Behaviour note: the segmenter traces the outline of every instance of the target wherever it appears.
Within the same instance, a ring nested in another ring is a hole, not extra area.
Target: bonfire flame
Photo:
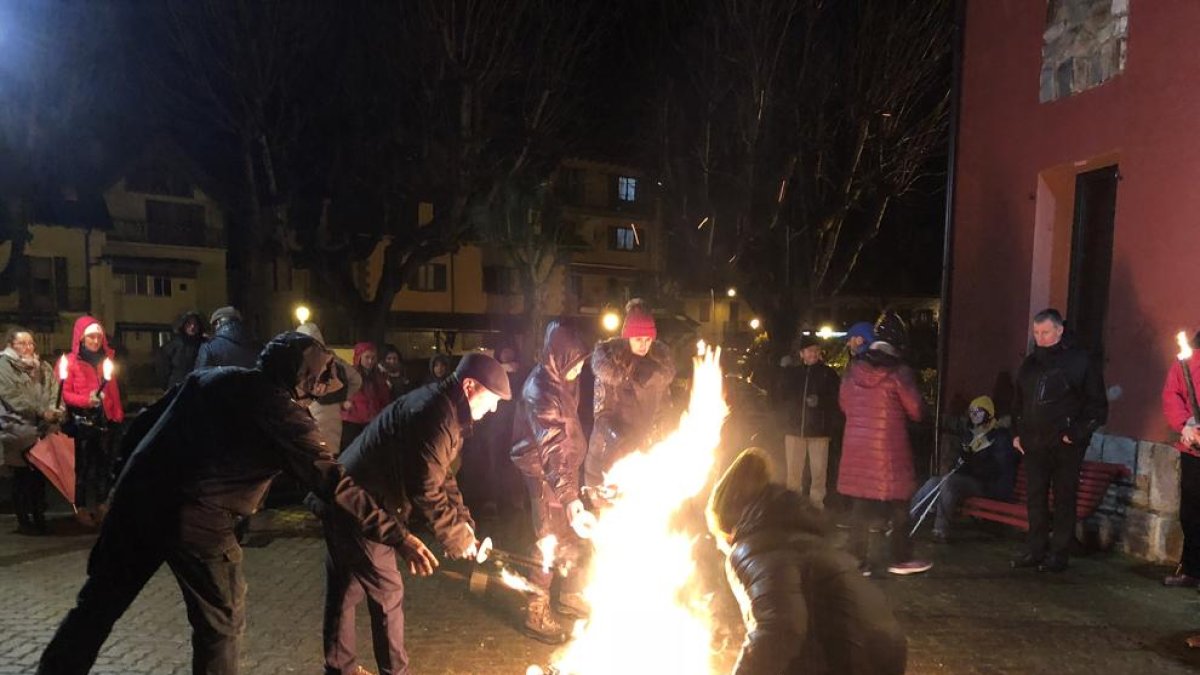
[[[1186,333],[1184,331],[1180,331],[1176,337],[1177,342],[1179,346],[1179,352],[1177,358],[1182,361],[1185,361],[1191,358],[1193,352],[1188,340]]]
[[[541,555],[541,560],[543,573],[549,573],[554,564],[557,545],[557,539],[555,535],[550,534],[537,541],[536,545]]]
[[[534,585],[527,579],[521,575],[503,567],[500,571],[501,582],[510,588],[522,592],[534,594],[541,594],[545,591]]]
[[[701,675],[714,672],[711,660],[711,618],[697,587],[691,537],[672,526],[676,510],[705,486],[713,466],[722,426],[728,412],[723,396],[718,350],[706,350],[696,358],[689,408],[682,416],[678,430],[644,452],[634,453],[616,463],[604,482],[621,486],[621,498],[599,516],[593,539],[595,548],[585,597],[591,607],[590,618],[557,658],[556,671],[573,675],[611,675],[615,673],[683,673]]]

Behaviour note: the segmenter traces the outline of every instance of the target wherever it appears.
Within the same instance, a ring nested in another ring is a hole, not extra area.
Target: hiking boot
[[[1180,588],[1194,588],[1200,585],[1200,578],[1193,577],[1184,573],[1180,573],[1165,577],[1162,584],[1167,587]]]
[[[1059,573],[1065,571],[1068,567],[1068,556],[1060,554],[1050,554],[1043,563],[1038,566],[1038,571],[1042,572]]]
[[[1010,561],[1010,566],[1014,569],[1034,568],[1040,566],[1044,560],[1044,556],[1037,556],[1027,553]]]
[[[933,565],[931,562],[918,560],[911,560],[905,562],[897,563],[890,565],[887,569],[888,572],[894,575],[904,576],[922,573],[926,572],[931,569]]]
[[[559,613],[572,619],[587,619],[590,615],[590,606],[581,593],[576,592],[564,593],[559,594],[555,608]]]
[[[568,637],[568,631],[555,617],[550,609],[548,600],[544,597],[532,597],[526,607],[523,632],[530,637],[541,642],[552,645],[557,645],[565,643]]]

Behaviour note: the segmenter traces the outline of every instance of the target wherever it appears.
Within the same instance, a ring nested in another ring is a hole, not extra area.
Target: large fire
[[[616,464],[605,479],[619,487],[620,496],[600,514],[593,538],[595,551],[591,561],[588,585],[584,594],[591,606],[591,615],[556,659],[556,671],[572,675],[611,675],[615,673],[684,673],[698,675],[713,673],[710,612],[697,587],[691,537],[672,526],[673,518],[683,503],[697,494],[708,482],[728,409],[723,396],[720,351],[700,347],[701,355],[696,358],[688,410],[682,415],[678,430],[646,451],[632,454]]]

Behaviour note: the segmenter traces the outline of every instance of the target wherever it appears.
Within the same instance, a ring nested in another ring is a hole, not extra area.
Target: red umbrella
[[[32,447],[27,456],[29,462],[35,466],[74,507],[75,501],[75,447],[73,438],[59,432],[54,432],[41,439]]]

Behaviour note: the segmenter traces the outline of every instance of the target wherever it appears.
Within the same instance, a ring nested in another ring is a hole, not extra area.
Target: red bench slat
[[[1024,464],[1019,467],[1014,492],[1014,501],[1009,502],[978,497],[966,498],[960,509],[962,514],[1013,526],[1028,531],[1027,482]],[[1130,475],[1130,470],[1123,465],[1108,463],[1085,461],[1081,468],[1079,485],[1077,489],[1076,515],[1079,520],[1091,515],[1100,505],[1107,493],[1109,487],[1117,478]],[[1053,505],[1052,493],[1049,502]]]

